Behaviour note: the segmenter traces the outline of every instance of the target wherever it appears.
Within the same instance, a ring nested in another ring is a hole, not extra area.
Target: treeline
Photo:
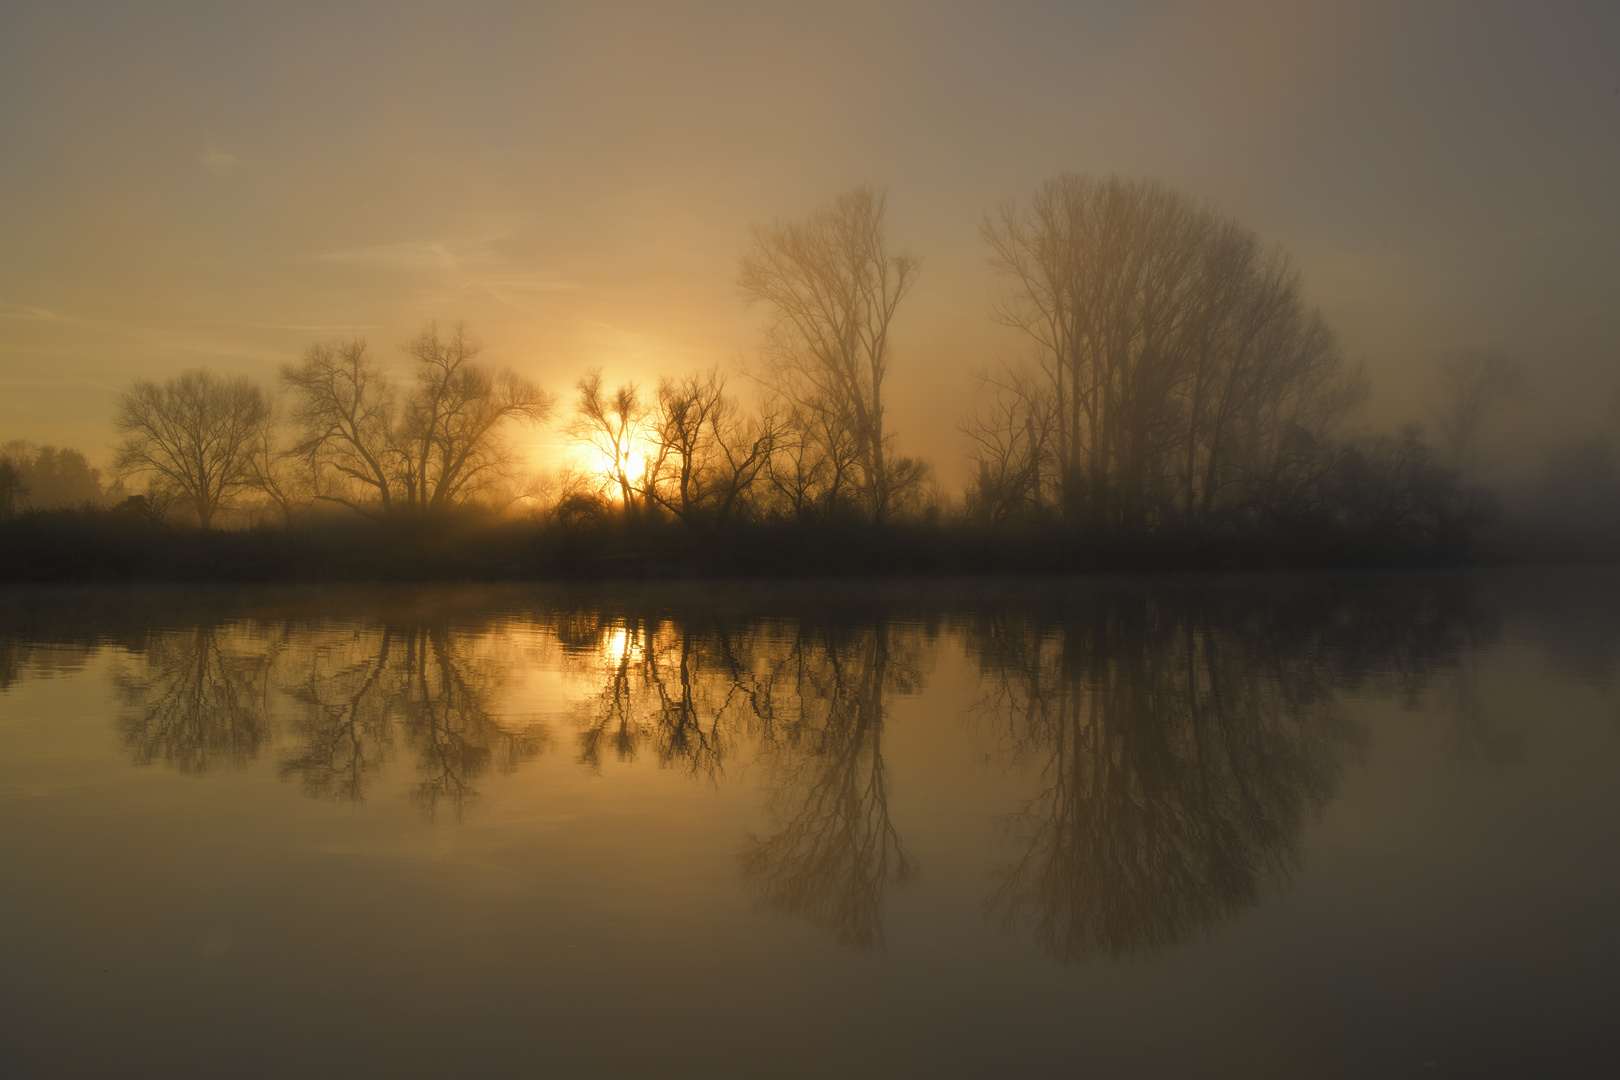
[[[1031,361],[981,372],[979,404],[961,421],[973,472],[965,491],[944,492],[925,463],[897,448],[886,397],[895,318],[918,276],[919,261],[888,246],[883,193],[858,187],[809,217],[757,226],[739,265],[738,290],[766,316],[748,401],[716,369],[609,387],[597,371],[579,378],[568,403],[515,372],[484,363],[478,341],[462,327],[430,325],[403,347],[412,369],[399,379],[359,337],[318,342],[282,368],[275,388],[198,369],[161,383],[139,380],[117,398],[115,475],[142,491],[113,509],[7,525],[13,577],[80,576],[108,551],[78,551],[97,530],[131,531],[118,565],[134,576],[438,575],[1057,570],[1106,567],[1377,564],[1456,561],[1494,508],[1412,430],[1379,439],[1343,434],[1366,389],[1319,315],[1304,304],[1298,270],[1251,231],[1159,183],[1062,175],[986,219],[983,232],[1005,286],[994,314],[1026,335]],[[571,442],[572,462],[538,476],[512,445],[519,427],[555,423]],[[29,481],[18,469],[0,476],[0,513],[18,518]]]
[[[120,479],[106,480],[80,451],[48,445],[37,445],[25,440],[13,440],[0,445],[0,519],[31,509],[114,505],[130,495]]]

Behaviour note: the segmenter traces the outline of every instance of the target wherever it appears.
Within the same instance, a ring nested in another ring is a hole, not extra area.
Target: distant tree
[[[1051,487],[1057,473],[1054,451],[1056,417],[1051,394],[1039,379],[1029,373],[1005,368],[997,373],[976,375],[979,402],[958,424],[970,441],[969,458],[975,469],[974,485],[969,491],[969,514],[977,523],[993,525],[1018,520],[1040,520],[1053,504]]]
[[[923,474],[917,462],[892,462],[892,443],[885,429],[886,406],[883,389],[891,355],[890,329],[895,312],[917,278],[918,260],[907,254],[890,254],[883,228],[885,193],[863,186],[839,195],[831,205],[799,221],[781,221],[754,229],[752,244],[741,259],[738,286],[748,302],[765,304],[770,316],[765,345],[766,381],[804,420],[849,434],[868,516],[880,522],[902,505]],[[807,429],[800,450],[816,446],[815,432]]]
[[[860,444],[849,426],[847,413],[821,397],[797,402],[783,400],[778,394],[772,404],[773,451],[767,461],[768,475],[780,507],[788,518],[802,524],[831,521],[860,511],[863,498],[859,474]]]
[[[496,371],[476,361],[483,347],[458,324],[447,336],[431,323],[403,349],[416,360],[415,387],[403,396],[360,338],[312,344],[300,364],[284,364],[281,380],[293,393],[292,418],[300,436],[293,449],[304,458],[314,479],[316,498],[383,515],[446,511],[489,489],[505,475],[514,460],[503,433],[512,422],[539,423],[551,417],[555,397],[507,369]]]
[[[15,515],[27,493],[27,488],[22,481],[21,471],[12,463],[9,457],[0,456],[0,520],[9,519]]]
[[[223,378],[200,368],[158,384],[140,379],[116,398],[115,426],[123,438],[116,451],[114,468],[125,476],[145,476],[156,486],[170,489],[182,503],[192,509],[201,528],[209,529],[220,508],[252,482],[251,458],[254,435],[269,410],[263,390],[245,376]]]
[[[0,447],[0,455],[10,459],[28,490],[30,505],[40,508],[100,503],[117,492],[110,492],[103,484],[100,470],[92,466],[84,454],[77,450],[46,445],[41,446],[22,440],[14,440]]]
[[[1435,378],[1438,394],[1432,410],[1443,452],[1450,463],[1472,479],[1480,469],[1480,440],[1486,421],[1507,408],[1526,389],[1523,368],[1498,350],[1457,350],[1440,356],[1435,363]]]
[[[1173,521],[1210,531],[1252,512],[1257,494],[1277,488],[1299,433],[1323,436],[1362,399],[1360,374],[1346,367],[1331,330],[1303,303],[1300,276],[1284,254],[1266,249],[1251,231],[1158,182],[1063,173],[1041,185],[1027,205],[1010,201],[983,223],[992,263],[1008,279],[1008,292],[995,310],[999,320],[1024,332],[1038,348],[1043,395],[1053,418],[1049,441],[1043,443],[1064,515],[1089,523],[1146,528]],[[1029,458],[1010,473],[1038,477],[1044,491],[1047,465]],[[993,434],[981,424],[969,421],[970,436]]]

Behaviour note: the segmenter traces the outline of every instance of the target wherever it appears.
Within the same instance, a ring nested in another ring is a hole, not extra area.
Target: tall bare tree
[[[880,521],[900,502],[893,489],[898,479],[913,484],[919,479],[913,465],[896,472],[890,468],[890,440],[886,432],[883,388],[891,355],[890,327],[897,308],[917,278],[918,259],[889,251],[884,230],[885,193],[865,185],[839,195],[832,204],[799,221],[780,221],[754,229],[752,245],[742,258],[737,282],[745,299],[765,305],[769,313],[765,350],[767,383],[796,407],[810,413],[832,411],[853,437],[868,514]]]
[[[115,426],[123,438],[116,451],[114,469],[126,476],[147,476],[155,485],[168,489],[193,510],[202,529],[209,529],[218,511],[231,498],[252,484],[251,456],[255,434],[269,411],[264,391],[245,376],[223,378],[198,368],[159,384],[140,379],[116,398]]]
[[[507,369],[494,371],[477,361],[483,347],[459,324],[447,335],[431,323],[404,348],[416,361],[415,387],[402,396],[384,369],[370,357],[363,339],[312,344],[300,364],[283,366],[282,379],[295,396],[293,415],[301,435],[296,449],[309,463],[317,481],[317,497],[365,510],[375,507],[384,515],[400,512],[442,512],[465,502],[501,478],[513,459],[503,434],[510,423],[542,423],[554,411],[555,397]]]
[[[772,452],[767,461],[768,476],[780,507],[785,509],[788,517],[802,524],[835,520],[860,509],[862,491],[859,479],[859,444],[850,427],[847,414],[820,397],[798,402],[785,401],[778,394],[768,413],[773,432]]]
[[[1211,529],[1254,506],[1261,494],[1282,482],[1296,443],[1326,434],[1362,396],[1360,376],[1345,364],[1331,331],[1303,302],[1299,275],[1285,255],[1265,248],[1253,233],[1178,192],[1154,182],[1063,173],[1041,185],[1027,205],[1010,201],[983,223],[992,262],[1010,285],[996,309],[998,319],[1024,332],[1035,343],[1053,419],[1051,447],[1064,512],[1088,521],[1142,528],[1174,519]]]

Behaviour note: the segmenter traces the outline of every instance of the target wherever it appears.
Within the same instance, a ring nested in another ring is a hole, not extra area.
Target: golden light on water
[[[639,638],[632,635],[626,626],[615,626],[608,629],[602,638],[602,654],[605,661],[615,664],[626,662],[634,662],[641,657],[641,644]]]

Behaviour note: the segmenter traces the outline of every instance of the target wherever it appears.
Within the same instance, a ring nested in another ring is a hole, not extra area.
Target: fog
[[[737,292],[738,261],[754,224],[801,217],[860,183],[887,190],[889,243],[919,259],[918,281],[894,320],[888,431],[953,484],[969,471],[957,420],[972,404],[973,370],[1029,359],[1028,345],[990,315],[1000,285],[979,230],[986,214],[1061,171],[1152,178],[1220,210],[1293,255],[1307,292],[1352,361],[1365,361],[1371,396],[1353,423],[1375,432],[1433,419],[1435,358],[1461,348],[1497,350],[1524,368],[1524,390],[1481,431],[1481,453],[1504,477],[1531,478],[1558,446],[1613,430],[1620,408],[1620,75],[1613,53],[1620,17],[1606,4],[1060,4],[708,5],[677,13],[658,5],[595,5],[588,13],[499,4],[298,6],[222,11],[214,5],[9,4],[0,21],[0,438],[77,448],[100,467],[110,464],[114,391],[200,366],[265,381],[314,341],[358,333],[391,363],[427,320],[468,323],[496,362],[559,396],[595,367],[613,384],[721,366],[741,391],[757,361],[763,315]],[[561,420],[523,436],[539,462],[560,453]]]

